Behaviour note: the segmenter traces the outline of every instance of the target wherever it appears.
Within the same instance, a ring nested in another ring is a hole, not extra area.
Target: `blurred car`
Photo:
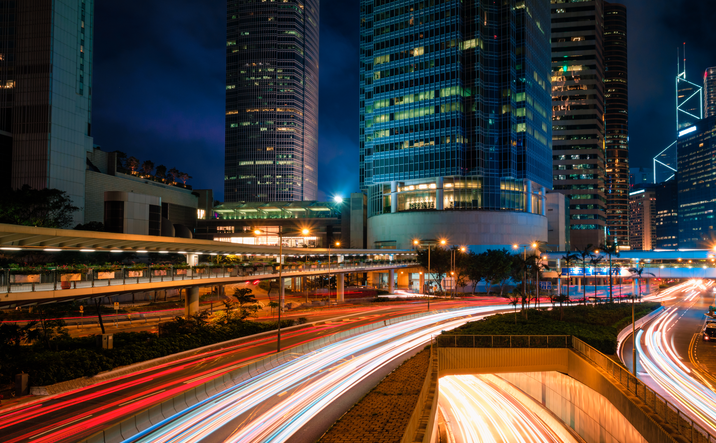
[[[708,321],[704,327],[703,332],[703,340],[706,341],[716,341],[716,321],[711,320],[713,321]]]

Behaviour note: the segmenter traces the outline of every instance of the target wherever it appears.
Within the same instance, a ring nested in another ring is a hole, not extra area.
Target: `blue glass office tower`
[[[441,235],[440,229],[453,232],[451,240],[454,244],[509,245],[522,241],[546,240],[545,192],[552,184],[550,59],[550,3],[543,0],[508,0],[497,2],[490,0],[361,0],[360,65],[360,182],[369,199],[369,247],[411,247],[411,238],[434,239]]]

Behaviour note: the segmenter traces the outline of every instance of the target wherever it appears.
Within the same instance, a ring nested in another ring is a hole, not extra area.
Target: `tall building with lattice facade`
[[[552,28],[552,93],[554,181],[554,189],[568,196],[570,200],[570,240],[573,247],[582,248],[589,244],[598,245],[604,242],[607,220],[607,199],[605,193],[605,103],[604,4],[603,0],[582,1],[578,0],[551,0]]]
[[[627,30],[627,10],[624,5],[613,3],[605,3],[604,16],[605,92],[605,131],[606,153],[605,194],[607,202],[607,242],[616,242],[621,247],[628,247],[629,243],[629,109]]]
[[[710,67],[705,70],[704,77],[704,116],[708,117],[716,115],[716,67]]]
[[[460,224],[465,222],[464,234],[452,234],[452,241],[462,244],[492,244],[509,245],[523,238],[546,239],[546,218],[543,213],[546,190],[551,188],[551,93],[549,89],[550,25],[549,3],[537,0],[415,1],[361,0],[360,61],[360,186],[368,195],[368,247],[412,247],[411,236],[426,239],[438,238],[440,230],[452,225],[452,232],[461,230]],[[493,236],[474,231],[494,224]]]
[[[254,201],[299,201],[316,199],[318,170],[319,24],[319,0],[286,0],[279,2],[255,2],[227,0],[225,177],[224,186],[226,202]]]
[[[86,152],[92,151],[93,141],[91,134],[92,100],[92,65],[94,0],[17,0],[0,2],[0,124],[0,155],[3,159],[2,185],[18,188],[27,185],[37,189],[54,188],[65,191],[80,210],[73,215],[76,223],[84,223]]]

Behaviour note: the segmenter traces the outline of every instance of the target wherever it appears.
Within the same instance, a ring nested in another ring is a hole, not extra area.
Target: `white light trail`
[[[257,406],[263,407],[225,441],[233,443],[246,442],[283,442],[287,439],[333,401],[392,360],[428,342],[430,338],[444,330],[450,330],[478,317],[465,318],[466,315],[487,315],[499,310],[510,310],[510,305],[453,310],[406,321],[365,333],[322,348],[241,383],[140,433],[125,441],[130,442],[199,442]]]

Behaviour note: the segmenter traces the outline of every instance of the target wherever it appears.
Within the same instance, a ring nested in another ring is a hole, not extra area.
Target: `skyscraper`
[[[604,0],[583,1],[579,0],[551,0],[552,32],[552,63],[554,190],[565,194],[571,199],[570,214],[571,235],[570,240],[573,247],[582,248],[589,244],[598,245],[604,242],[605,234],[607,201],[605,194],[605,163],[604,86],[605,70],[604,47]],[[622,149],[622,143],[614,143],[615,147]]]
[[[627,246],[629,242],[629,131],[627,33],[627,11],[624,5],[613,3],[605,3],[604,19],[605,83],[606,174],[605,179],[607,206],[607,240],[611,242],[616,241],[619,246]]]
[[[75,221],[82,224],[84,215],[86,152],[92,150],[91,123],[92,105],[92,64],[94,0],[26,0],[0,2],[2,32],[0,41],[0,153],[10,166],[5,184],[17,188],[27,185],[37,189],[56,188],[65,191],[80,210],[75,215]]]
[[[716,67],[710,67],[705,70],[704,77],[704,116],[708,117],[716,115]]]
[[[315,200],[317,191],[319,47],[319,0],[295,0],[280,2],[239,2],[228,0],[227,4],[225,180],[225,202],[254,201],[292,201]]]
[[[716,115],[699,121],[695,125],[681,132],[678,139],[678,211],[679,249],[710,249],[716,245],[714,214],[716,210]]]
[[[502,245],[547,239],[547,222],[544,212],[545,191],[551,187],[551,139],[549,75],[550,33],[549,7],[544,1],[524,0],[455,2],[451,1],[361,0],[360,64],[360,185],[368,195],[368,247],[412,247],[413,240],[431,243],[449,231],[453,245]]]

